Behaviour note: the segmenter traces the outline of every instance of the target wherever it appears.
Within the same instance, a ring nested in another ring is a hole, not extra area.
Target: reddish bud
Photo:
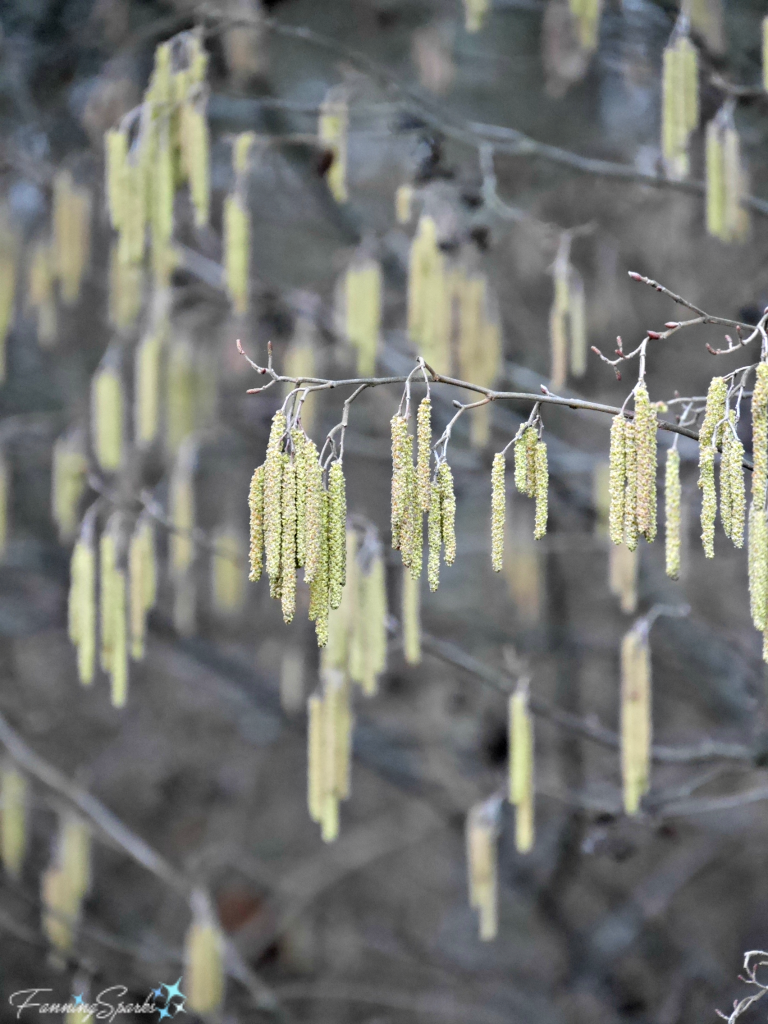
[[[661,338],[661,334],[658,332],[652,330],[648,330],[647,333],[648,338],[652,339],[657,340]]]
[[[665,328],[670,329],[672,329],[680,327],[680,323],[678,322],[673,322],[671,321],[664,324]]]
[[[643,281],[643,276],[636,272],[632,272],[630,271],[627,275],[633,280],[641,282]]]

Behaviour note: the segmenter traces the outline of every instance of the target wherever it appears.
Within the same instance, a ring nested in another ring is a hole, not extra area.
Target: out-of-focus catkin
[[[624,614],[631,614],[635,612],[637,605],[637,584],[639,561],[637,549],[630,549],[625,543],[617,546],[611,545],[609,549],[609,586],[611,593],[619,599],[621,609]]]
[[[83,437],[81,431],[73,431],[58,438],[54,444],[52,456],[52,517],[57,526],[61,541],[67,543],[72,540],[76,533],[79,520],[78,512],[81,499],[85,491],[88,466]]]
[[[208,895],[201,891],[193,893],[191,902],[193,917],[185,938],[184,959],[184,982],[183,986],[187,1007],[194,1013],[201,1015],[216,1014],[223,1007],[226,976],[224,962],[225,938],[215,916]]]
[[[338,203],[344,203],[348,200],[347,181],[347,143],[349,114],[344,88],[331,88],[321,105],[318,126],[318,138],[331,152],[332,160],[327,176],[329,189]]]
[[[686,21],[682,20],[676,27],[663,54],[662,93],[662,150],[668,174],[677,179],[688,177],[689,163],[688,145],[690,136],[697,126],[699,118],[698,83],[698,55],[695,47],[688,37]]]
[[[529,694],[527,681],[519,686],[509,699],[509,800],[516,807],[515,820],[515,840],[517,852],[528,853],[534,844],[534,741],[533,722],[529,707]]]
[[[157,589],[157,571],[154,528],[151,520],[147,514],[143,514],[137,521],[129,543],[128,557],[130,639],[131,656],[133,660],[142,660],[145,652],[146,620],[148,612],[155,604]]]
[[[53,191],[53,250],[56,275],[59,281],[61,298],[65,305],[73,305],[79,299],[82,280],[90,259],[91,225],[91,196],[87,189],[74,183],[71,173],[67,170],[62,170],[55,175]]]
[[[667,454],[665,473],[665,552],[666,574],[673,579],[679,579],[681,565],[681,493],[680,470],[680,456],[677,448],[669,448]]]
[[[497,851],[498,827],[498,801],[493,800],[472,806],[465,821],[469,898],[470,907],[479,911],[479,933],[481,941],[491,941],[496,937],[498,926],[497,896],[498,884]]]
[[[221,616],[236,616],[244,606],[246,594],[245,585],[247,579],[245,569],[244,544],[240,531],[234,525],[226,523],[215,529],[212,536],[213,550],[211,562],[211,592],[214,611]]]
[[[383,282],[381,268],[377,260],[367,257],[355,259],[347,270],[344,279],[344,288],[339,293],[344,305],[344,334],[357,353],[357,374],[363,378],[374,375],[381,326]]]
[[[492,466],[491,477],[492,490],[491,503],[491,553],[492,567],[495,572],[501,572],[503,565],[503,558],[506,512],[506,461],[504,453],[500,452],[495,454]]]
[[[402,624],[403,646],[405,661],[409,664],[419,664],[421,660],[421,621],[420,598],[420,584],[418,579],[414,579],[411,573],[404,568],[402,575]]]
[[[27,845],[28,834],[27,823],[29,792],[29,785],[26,777],[11,761],[5,761],[0,769],[0,857],[4,869],[8,876],[17,881],[20,879]]]
[[[475,33],[480,31],[486,19],[490,6],[490,0],[464,0],[465,18],[465,28],[468,33]]]
[[[621,761],[625,812],[630,815],[638,813],[642,796],[648,791],[650,783],[650,757],[652,736],[651,715],[651,668],[647,629],[641,625],[633,628],[623,638],[621,648]]]
[[[78,676],[82,685],[90,685],[94,679],[96,655],[96,628],[97,616],[96,593],[97,582],[95,530],[95,509],[85,514],[79,536],[74,547],[71,562],[68,613],[68,624],[69,636],[77,651]]]

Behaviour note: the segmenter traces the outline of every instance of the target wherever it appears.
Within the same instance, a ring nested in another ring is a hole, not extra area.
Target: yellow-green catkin
[[[768,528],[766,522],[766,493],[768,482],[768,363],[761,362],[757,367],[752,399],[752,498],[749,511],[748,564],[751,615],[756,628],[762,632],[766,629],[768,606]]]
[[[527,426],[514,442],[514,480],[516,488],[519,492],[529,497],[535,497],[535,450],[538,439],[538,435],[535,427]]]
[[[548,515],[548,486],[549,480],[547,446],[543,440],[538,440],[535,449],[535,509],[534,538],[539,540],[546,536]]]
[[[367,257],[356,259],[348,269],[344,279],[343,299],[345,312],[344,329],[347,339],[357,353],[357,372],[360,377],[372,376],[374,372],[381,326],[383,285],[381,267],[376,260]]]
[[[167,330],[167,320],[158,323],[153,323],[144,335],[136,348],[134,368],[134,425],[136,441],[139,447],[148,447],[157,439],[160,421],[161,369],[162,356]]]
[[[37,313],[37,333],[40,346],[47,349],[53,346],[57,339],[57,310],[54,290],[55,270],[53,249],[47,240],[42,240],[34,244],[31,251],[28,273],[27,303]]]
[[[493,461],[491,475],[492,494],[491,499],[491,555],[493,572],[501,572],[503,565],[503,558],[506,514],[506,460],[503,451],[495,454]]]
[[[236,137],[233,149],[233,163],[236,177],[235,190],[225,198],[223,218],[224,224],[224,256],[225,284],[235,311],[238,315],[244,315],[248,308],[251,249],[251,229],[247,196],[247,171],[250,154],[255,138],[253,133],[247,132]]]
[[[342,592],[346,582],[346,490],[342,464],[339,459],[331,464],[328,475],[328,547],[329,569],[329,600],[331,609],[337,609],[341,602]]]
[[[317,372],[316,357],[318,331],[315,322],[307,316],[298,316],[294,330],[293,336],[284,353],[284,376],[300,380],[315,377]],[[316,397],[310,394],[304,397],[301,406],[301,423],[304,431],[310,433],[314,425],[317,407]],[[295,387],[293,381],[285,384],[285,396]],[[295,432],[303,437],[301,431]]]
[[[106,525],[100,541],[100,663],[102,670],[110,676],[112,705],[116,707],[124,707],[127,697],[128,673],[128,624],[127,620],[128,602],[126,572],[120,563],[119,544],[120,521],[114,515]]]
[[[397,223],[401,225],[406,225],[411,221],[414,195],[414,189],[412,185],[406,183],[398,186],[395,195],[395,210]]]
[[[79,299],[82,280],[90,258],[91,210],[91,196],[88,190],[74,183],[71,173],[67,170],[61,170],[54,177],[52,218],[53,224],[53,251],[55,272],[60,285],[60,296],[65,305],[73,305]]]
[[[609,537],[613,544],[620,545],[624,540],[625,499],[626,487],[626,433],[627,421],[623,415],[617,415],[612,420],[610,436],[609,463],[609,503],[608,526]]]
[[[27,778],[9,761],[5,761],[0,769],[0,857],[5,872],[16,881],[20,880],[27,845],[28,831],[27,825],[29,790]]]
[[[465,28],[468,33],[475,33],[480,31],[485,21],[490,5],[490,0],[464,0],[465,20]]]
[[[17,234],[11,224],[6,208],[0,204],[0,383],[5,380],[6,370],[6,345],[8,336],[14,320],[15,312],[18,269],[18,259],[19,247]]]
[[[497,844],[498,835],[497,810],[495,803],[487,801],[471,807],[466,822],[466,841],[469,897],[470,907],[478,911],[479,921],[479,936],[482,941],[491,941],[496,937],[498,926],[498,913],[497,909],[498,893]]]
[[[136,523],[130,540],[128,552],[130,641],[131,659],[136,660],[143,660],[145,650],[147,613],[155,605],[157,590],[157,571],[154,528],[151,520],[147,514],[142,514]]]
[[[107,472],[115,472],[120,468],[123,456],[124,438],[124,411],[123,386],[119,368],[110,361],[104,361],[101,367],[96,371],[91,384],[91,429],[94,454],[100,467]]]
[[[87,480],[88,462],[84,447],[82,434],[77,430],[64,435],[56,440],[53,447],[52,460],[52,517],[57,526],[60,540],[65,544],[73,539],[77,531],[79,505],[86,488]]]
[[[435,592],[439,586],[440,557],[442,545],[442,521],[443,517],[442,502],[442,488],[436,480],[431,486],[430,507],[428,518],[428,579],[430,591]]]
[[[317,567],[310,583],[310,600],[309,615],[310,621],[314,621],[318,646],[322,648],[328,644],[328,624],[330,607],[329,598],[329,562],[328,539],[329,504],[327,491],[321,487],[318,513],[319,527],[319,537]]]
[[[322,542],[323,538],[322,513],[323,492],[322,470],[316,445],[311,440],[306,439],[302,453],[302,459],[304,467],[304,487],[305,491],[304,512],[304,552],[305,582],[311,585],[321,569]]]
[[[419,404],[417,415],[417,487],[419,508],[423,512],[429,512],[431,475],[430,470],[431,446],[431,399],[425,396]]]
[[[409,435],[406,440],[407,451],[406,464],[405,493],[405,515],[401,528],[400,547],[403,564],[408,567],[415,579],[420,578],[423,561],[423,516],[419,502],[416,470],[412,461],[413,437]]]
[[[702,492],[701,522],[703,546],[706,558],[714,558],[714,534],[717,511],[717,498],[715,480],[715,458],[717,447],[723,437],[723,424],[726,414],[727,382],[721,377],[714,377],[709,384],[704,418],[699,434],[699,476],[698,485]]]
[[[563,387],[566,381],[568,362],[568,335],[567,324],[570,313],[570,294],[568,284],[569,263],[568,258],[568,248],[561,244],[553,269],[554,287],[554,299],[550,310],[549,327],[551,358],[550,384],[552,390],[557,391]]]
[[[83,820],[70,812],[62,816],[54,856],[50,865],[41,878],[42,928],[50,944],[61,953],[68,953],[71,949],[79,920],[82,903],[90,884],[90,833]]]
[[[249,580],[256,583],[261,577],[263,567],[264,545],[264,487],[265,465],[263,464],[255,469],[251,479],[248,498],[249,512],[249,534],[250,538],[249,555]]]
[[[635,411],[634,426],[636,453],[636,514],[637,528],[650,544],[655,539],[657,527],[657,499],[656,486],[657,464],[657,415],[651,404],[645,384],[640,384],[635,391]]]
[[[169,552],[170,574],[177,587],[182,586],[193,563],[195,551],[193,535],[196,520],[195,483],[194,477],[197,458],[197,445],[191,437],[181,447],[172,471],[169,486],[169,517],[172,528],[169,539]]]
[[[224,960],[225,940],[212,908],[209,897],[203,891],[195,891],[191,899],[192,920],[185,937],[184,952],[184,980],[183,987],[187,1008],[193,1013],[204,1016],[215,1014],[223,1007],[226,983]]]
[[[247,578],[245,571],[244,544],[240,531],[232,524],[224,524],[213,531],[212,537],[213,551],[211,562],[211,592],[213,608],[216,613],[222,616],[236,616],[244,606],[246,594],[245,586]]]
[[[196,226],[201,227],[208,224],[210,211],[210,140],[206,109],[207,93],[205,89],[198,87],[194,92],[190,92],[182,106],[180,136],[182,155],[182,162],[189,184],[189,189],[194,211]]]
[[[637,518],[637,467],[638,461],[636,425],[634,421],[627,421],[624,429],[625,441],[625,484],[624,507],[624,539],[627,546],[632,551],[636,549],[638,543],[639,533]]]
[[[295,615],[296,603],[296,536],[297,514],[296,475],[296,462],[286,453],[282,454],[282,483],[281,490],[280,583],[282,610],[284,621],[289,624]]]
[[[456,503],[452,471],[447,462],[442,462],[437,471],[437,479],[441,493],[441,528],[443,548],[443,558],[446,565],[453,565],[456,555],[455,516],[456,512]]]
[[[688,37],[684,21],[676,27],[663,55],[662,96],[662,150],[668,176],[679,179],[687,177],[690,167],[688,148],[690,135],[698,125],[699,115],[698,86],[698,55],[696,49]]]
[[[631,549],[625,544],[609,546],[609,588],[612,594],[619,599],[621,609],[624,614],[633,614],[636,610],[638,598],[637,587],[639,560],[637,549]]]
[[[108,311],[110,324],[121,330],[126,330],[134,324],[142,308],[145,277],[143,265],[124,264],[121,260],[118,246],[114,244],[110,252]]]
[[[721,493],[720,508],[722,525],[726,534],[739,549],[743,544],[746,499],[743,470],[744,447],[737,434],[735,412],[731,410],[728,422],[724,428],[720,469]]]
[[[574,267],[570,267],[568,280],[569,294],[570,372],[574,378],[582,378],[586,374],[588,350],[586,299],[583,278]]]
[[[681,493],[680,470],[680,456],[677,448],[669,448],[667,454],[665,473],[665,552],[666,574],[673,579],[679,579],[681,567]]]
[[[742,202],[747,191],[746,174],[742,163],[740,142],[733,115],[733,101],[727,101],[706,127],[706,223],[708,232],[726,243],[743,241],[749,229],[749,216]]]
[[[165,416],[164,447],[169,458],[173,458],[184,440],[194,431],[200,408],[195,389],[195,366],[198,353],[191,339],[183,334],[178,334],[167,347],[165,382]]]
[[[282,526],[282,508],[281,497],[283,470],[282,448],[287,426],[286,415],[281,411],[277,411],[273,418],[267,448],[264,475],[264,531],[266,562],[266,569],[274,596],[280,573]]]
[[[631,816],[638,813],[643,795],[648,791],[650,782],[650,758],[652,735],[651,710],[651,666],[647,632],[643,627],[635,627],[624,636],[621,647],[621,761],[625,812]]]
[[[332,88],[328,92],[321,106],[318,127],[318,140],[330,149],[332,156],[332,162],[327,175],[329,189],[338,203],[344,203],[348,200],[347,179],[347,157],[348,109],[344,89]]]
[[[402,578],[402,630],[404,655],[406,663],[414,665],[421,663],[421,623],[420,600],[420,584],[418,579],[414,579],[411,573],[404,567]]]
[[[602,0],[569,0],[569,8],[575,20],[580,47],[587,54],[593,53],[597,49],[599,37],[599,29],[602,6]]]
[[[515,807],[515,840],[517,852],[528,853],[534,844],[534,740],[533,723],[529,707],[529,692],[527,681],[519,685],[509,700],[509,800]]]
[[[406,514],[407,504],[408,469],[410,461],[408,443],[408,424],[406,418],[398,414],[391,419],[391,429],[392,476],[391,485],[391,519],[392,547],[399,550],[401,546],[401,533]]]
[[[351,746],[353,719],[350,702],[350,688],[343,672],[325,667],[321,671],[321,691],[312,695],[308,702],[308,803],[311,820],[320,823],[323,842],[332,842],[337,838],[339,827],[339,801],[349,797],[350,789]]]
[[[95,517],[94,512],[90,512],[84,517],[79,536],[74,547],[71,561],[68,609],[68,629],[70,639],[77,651],[78,676],[82,685],[90,685],[94,679],[96,656],[96,632],[97,612],[96,595],[97,579],[95,534],[94,529]]]
[[[365,696],[373,696],[378,690],[378,677],[386,668],[387,642],[387,602],[385,570],[380,547],[377,545],[366,572],[363,565],[357,575],[358,585],[358,598],[350,647],[349,669],[351,678],[360,684]],[[405,570],[412,579],[414,586],[419,586],[412,574]]]

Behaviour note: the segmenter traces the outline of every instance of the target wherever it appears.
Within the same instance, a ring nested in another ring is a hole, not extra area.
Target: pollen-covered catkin
[[[296,527],[297,519],[296,496],[296,468],[295,463],[286,452],[282,456],[283,463],[281,495],[281,540],[280,573],[282,610],[284,621],[289,624],[293,619],[296,607]]]
[[[346,495],[344,475],[341,460],[336,460],[331,465],[328,476],[328,544],[329,571],[329,600],[331,609],[337,609],[341,602],[342,592],[346,582]]]
[[[272,591],[279,581],[282,525],[282,514],[281,495],[283,471],[282,446],[287,426],[286,415],[281,411],[277,411],[273,418],[266,453],[264,477],[264,523],[266,567]]]
[[[621,756],[624,802],[625,812],[631,816],[638,812],[642,797],[649,789],[651,735],[651,667],[647,633],[645,629],[635,627],[623,637],[621,649]]]
[[[250,536],[249,559],[249,580],[256,583],[261,577],[263,566],[264,534],[264,483],[265,467],[263,463],[255,469],[251,479],[248,498],[249,510],[249,532]]]
[[[302,430],[295,428],[290,432],[293,445],[296,479],[296,565],[299,569],[305,566],[306,558],[306,526],[307,492],[306,482],[307,464],[305,447],[308,439]]]
[[[737,548],[743,547],[746,500],[743,470],[744,447],[736,432],[735,412],[731,410],[729,423],[725,428],[723,444],[723,457],[721,463],[721,506],[728,506],[727,518],[728,522],[727,534]]]
[[[430,501],[430,479],[431,433],[431,398],[425,397],[419,404],[417,415],[417,483],[419,507],[422,512],[428,512]]]
[[[506,515],[506,483],[505,479],[506,461],[504,454],[500,452],[494,456],[491,474],[492,489],[491,506],[491,549],[492,567],[495,572],[501,571],[503,566],[504,535]]]
[[[410,435],[407,439],[406,503],[405,517],[401,529],[401,548],[403,564],[408,567],[414,579],[420,578],[423,559],[423,514],[420,507],[417,489],[417,474],[412,462],[412,447],[413,439]]]
[[[442,462],[438,469],[437,477],[441,492],[441,529],[443,548],[443,557],[446,565],[453,565],[456,555],[455,516],[456,510],[456,504],[452,471],[447,462]]]
[[[701,523],[701,536],[704,552],[707,558],[714,558],[714,536],[717,511],[717,498],[715,480],[715,448],[710,446],[700,451],[699,464],[700,475],[698,485],[702,492]]]
[[[535,493],[535,450],[538,439],[537,430],[532,426],[527,426],[515,441],[514,446],[514,459],[515,465],[514,476],[515,486],[519,492],[529,497],[533,497]]]
[[[635,391],[635,417],[634,421],[637,457],[637,496],[636,513],[638,530],[650,544],[655,539],[657,512],[656,480],[657,446],[657,419],[655,411],[651,405],[647,389],[644,384],[640,384]]]
[[[609,464],[609,505],[608,526],[610,539],[614,545],[622,544],[624,540],[625,498],[626,472],[626,430],[627,420],[621,415],[616,415],[612,421],[610,435]]]
[[[421,660],[420,586],[419,580],[413,578],[412,574],[404,567],[402,577],[402,624],[403,646],[405,661],[409,664],[419,664]]]
[[[323,490],[322,471],[316,446],[313,441],[307,439],[303,455],[305,470],[306,505],[305,518],[306,555],[305,560],[305,582],[311,585],[321,570],[323,543],[323,527],[322,516]]]
[[[442,520],[443,516],[442,503],[442,489],[438,482],[434,481],[431,487],[430,508],[428,518],[428,579],[430,591],[434,592],[438,589],[440,568],[440,557],[442,545]]]
[[[391,419],[391,427],[392,477],[391,486],[391,518],[392,546],[395,550],[401,547],[401,532],[406,513],[406,509],[408,474],[408,426],[406,418],[398,414]]]
[[[762,362],[757,366],[751,406],[752,416],[752,459],[753,463],[752,482],[752,492],[753,502],[757,502],[764,508],[766,499],[766,486],[768,482],[768,363]]]
[[[329,601],[329,550],[328,539],[329,505],[328,492],[321,487],[319,511],[320,536],[318,566],[316,574],[313,578],[310,587],[310,598],[309,619],[314,621],[318,646],[322,648],[328,644],[328,623],[330,606]]]
[[[546,535],[548,514],[548,485],[549,481],[547,447],[543,440],[537,440],[535,452],[535,496],[536,502],[535,509],[534,538],[540,540]]]
[[[665,551],[666,575],[673,579],[679,579],[681,563],[681,494],[680,471],[680,456],[677,448],[669,448],[667,454],[665,473]]]
[[[627,546],[632,552],[637,547],[639,533],[637,519],[637,455],[636,424],[631,421],[627,421],[624,428],[625,444],[624,448],[625,476],[624,517],[624,539]]]

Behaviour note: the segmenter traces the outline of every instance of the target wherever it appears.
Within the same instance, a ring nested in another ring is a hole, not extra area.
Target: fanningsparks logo
[[[129,990],[124,986],[112,986],[101,991],[92,1000],[83,992],[74,994],[65,1002],[48,1001],[47,997],[54,990],[45,988],[36,988],[16,991],[9,998],[9,1002],[15,1011],[15,1019],[29,1018],[32,1014],[45,1015],[70,1015],[83,1024],[90,1020],[112,1022],[121,1015],[134,1014],[158,1015],[149,1019],[160,1021],[174,1017],[184,1012],[186,998],[180,987],[181,977],[172,985],[162,984],[150,992],[142,1003],[124,1003]]]

